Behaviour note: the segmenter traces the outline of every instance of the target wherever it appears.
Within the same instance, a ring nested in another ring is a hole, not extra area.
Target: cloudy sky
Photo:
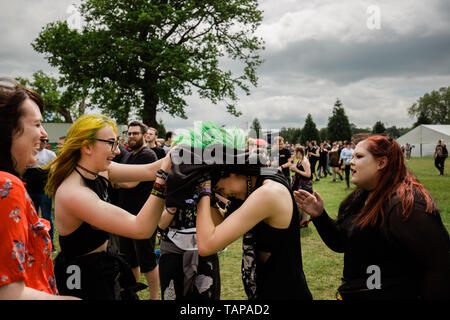
[[[337,98],[341,99],[350,121],[360,127],[371,127],[378,119],[388,126],[406,127],[415,122],[407,114],[407,108],[425,93],[450,84],[450,2],[446,0],[353,1],[297,0],[260,0],[260,7],[264,12],[264,19],[258,33],[265,41],[265,51],[261,53],[265,61],[258,69],[259,84],[257,88],[252,88],[250,97],[241,93],[237,108],[244,113],[238,119],[226,113],[225,108],[194,96],[188,98],[187,121],[164,114],[159,114],[157,119],[162,119],[167,129],[191,127],[196,120],[212,120],[225,125],[248,124],[257,116],[264,128],[303,127],[306,116],[310,112],[319,129],[326,126],[333,106]],[[56,76],[58,71],[49,66],[43,56],[33,51],[30,44],[38,35],[43,26],[52,21],[69,19],[72,14],[69,9],[74,0],[0,0],[0,28],[1,32],[0,61],[0,76],[29,77],[39,69]]]

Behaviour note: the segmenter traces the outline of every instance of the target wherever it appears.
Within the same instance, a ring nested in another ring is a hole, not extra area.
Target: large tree
[[[349,120],[346,114],[341,101],[337,99],[333,108],[332,115],[328,120],[328,124],[327,128],[328,128],[327,136],[330,141],[343,141],[347,140],[350,141],[352,135],[352,131]]]
[[[164,111],[174,116],[185,118],[186,97],[196,90],[201,98],[208,98],[213,104],[224,103],[227,111],[236,116],[241,114],[236,107],[237,95],[236,90],[241,89],[249,95],[249,85],[257,85],[256,69],[262,62],[259,53],[263,46],[263,40],[254,34],[262,19],[257,0],[202,1],[194,0],[179,1],[175,0],[84,0],[80,7],[80,13],[85,23],[80,31],[69,29],[67,22],[54,22],[47,25],[31,45],[35,50],[45,55],[50,65],[58,68],[66,84],[81,84],[92,89],[91,102],[120,122],[127,123],[129,112],[134,111],[147,125],[157,126],[156,115],[158,111]],[[231,72],[241,68],[242,74]]]
[[[435,124],[450,124],[450,86],[448,87],[441,87],[438,91],[434,90],[430,93],[426,93],[415,103],[408,109],[408,114],[412,117],[416,117],[417,121],[415,125],[432,123]]]

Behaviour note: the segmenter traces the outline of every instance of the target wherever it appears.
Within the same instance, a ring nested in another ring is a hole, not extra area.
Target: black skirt
[[[84,300],[138,300],[137,291],[138,285],[130,267],[124,259],[118,255],[103,251],[78,257],[68,257],[62,252],[55,258],[54,265],[54,269],[58,291],[60,295],[66,295],[78,297]]]

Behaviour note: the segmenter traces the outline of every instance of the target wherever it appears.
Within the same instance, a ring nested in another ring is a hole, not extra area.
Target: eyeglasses
[[[46,139],[40,139],[41,142],[47,142],[50,140]]]
[[[119,139],[118,139],[114,141],[111,140],[99,139],[98,138],[94,140],[105,142],[111,145],[111,151],[114,152],[118,146],[119,144]]]
[[[127,132],[128,136],[137,136],[143,133],[139,132],[128,132],[128,134]]]

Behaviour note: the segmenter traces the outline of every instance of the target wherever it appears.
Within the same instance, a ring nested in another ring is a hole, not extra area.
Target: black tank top
[[[74,231],[70,234],[65,236],[59,235],[59,241],[61,250],[67,257],[77,257],[88,253],[101,246],[105,241],[109,239],[109,235],[107,232],[98,229],[83,221],[81,225]],[[92,180],[85,178],[75,167],[75,169],[82,178],[86,185],[100,197],[103,201],[110,202],[108,194],[108,189],[110,186],[109,180],[99,175],[96,179]]]
[[[309,181],[307,180],[312,180],[312,174],[308,177],[306,177],[298,173],[295,173],[295,175],[297,175],[300,180],[304,180]],[[304,171],[305,171],[305,170],[300,162],[298,162],[297,165],[296,165],[299,170]]]
[[[273,180],[282,184],[290,191],[293,208],[292,217],[288,228],[284,229],[280,229],[274,228],[262,221],[249,231],[244,237],[243,247],[244,251],[243,264],[243,268],[247,263],[248,256],[246,252],[249,247],[254,247],[253,253],[257,256],[262,252],[268,253],[270,257],[264,262],[260,261],[255,257],[256,266],[255,275],[255,281],[256,287],[252,295],[249,295],[249,299],[276,299],[290,299],[311,300],[312,296],[307,285],[302,266],[302,259],[300,243],[299,212],[294,198],[289,186],[280,173],[275,175],[259,176],[255,188],[260,187],[265,179]],[[243,269],[244,288],[246,282],[246,278],[251,270],[247,270]],[[249,289],[245,288],[248,295]]]

